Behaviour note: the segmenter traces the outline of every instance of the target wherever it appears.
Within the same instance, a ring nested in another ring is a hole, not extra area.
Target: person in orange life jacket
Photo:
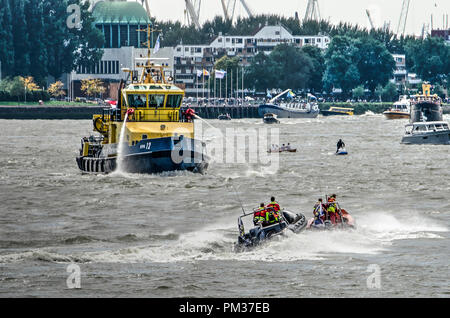
[[[335,203],[333,202],[336,202],[336,195],[334,194],[328,198],[327,207],[327,218],[334,224],[336,224],[336,210],[337,208]]]
[[[341,212],[339,208],[338,208],[336,204],[334,204],[335,212],[336,222],[338,223],[342,222],[341,217]],[[335,203],[336,200],[336,194],[332,194],[332,199],[333,197]]]
[[[281,211],[280,210],[280,205],[275,201],[275,197],[272,196],[271,198],[271,202],[266,206],[269,207],[273,208],[275,212]]]
[[[314,223],[317,224],[323,224],[325,217],[325,209],[324,207],[322,198],[319,198],[313,209],[314,219]]]
[[[266,209],[267,211],[265,220],[265,224],[268,225],[269,225],[280,222],[279,221],[279,216],[278,212],[280,211],[280,207],[278,203],[275,201],[275,197],[271,197],[271,202],[267,205]]]
[[[264,202],[260,204],[260,206],[254,213],[253,221],[254,225],[256,225],[264,222],[266,218],[266,213],[267,213]]]

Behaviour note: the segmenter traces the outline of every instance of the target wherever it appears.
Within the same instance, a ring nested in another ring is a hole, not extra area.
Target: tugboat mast
[[[147,45],[147,56],[145,65],[137,65],[143,69],[142,75],[141,73],[140,83],[150,84],[151,83],[159,83],[166,84],[166,81],[164,77],[164,66],[155,64],[151,62],[151,39],[153,32],[161,32],[163,31],[152,28],[151,24],[148,24],[146,29],[137,29],[138,32],[147,32],[147,41],[142,44]],[[156,75],[156,81],[153,76],[153,75]]]

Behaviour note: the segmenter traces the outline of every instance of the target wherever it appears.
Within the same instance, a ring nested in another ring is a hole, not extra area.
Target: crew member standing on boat
[[[337,148],[336,153],[338,153],[340,149],[341,149],[345,147],[345,143],[341,140],[343,139],[339,139],[339,140],[337,144]]]
[[[325,212],[324,214],[325,209],[324,207],[322,198],[319,198],[313,209],[314,219],[314,224],[318,225],[323,224],[325,217]]]
[[[336,200],[336,195],[334,194],[328,198],[327,207],[327,219],[330,220],[334,225],[336,222],[336,204],[334,203]]]
[[[195,111],[193,109],[189,108],[184,112],[184,115],[187,121],[190,122],[191,122],[193,117],[195,117]]]

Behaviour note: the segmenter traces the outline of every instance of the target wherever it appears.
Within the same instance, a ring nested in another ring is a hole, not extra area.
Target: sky
[[[342,21],[369,27],[369,22],[366,13],[366,9],[369,9],[373,20],[376,27],[382,27],[385,21],[391,23],[391,29],[395,32],[397,28],[401,11],[403,0],[318,0],[320,10],[322,18],[329,20],[333,23],[337,23]],[[424,23],[431,25],[431,15],[433,14],[433,25],[436,30],[438,28],[443,29],[443,14],[450,14],[450,0],[410,0],[410,6],[406,28],[406,33],[420,35]],[[287,16],[294,16],[295,12],[299,12],[300,19],[304,16],[308,0],[245,0],[255,14],[277,14]],[[150,7],[151,15],[162,21],[174,20],[185,21],[184,13],[185,9],[185,0],[148,0]],[[223,15],[221,4],[221,0],[201,0],[200,22],[212,19],[216,15]],[[237,15],[245,16],[246,14],[241,4],[238,4],[235,11]],[[139,0],[127,0],[130,1],[141,1]],[[200,0],[190,0],[193,2]]]

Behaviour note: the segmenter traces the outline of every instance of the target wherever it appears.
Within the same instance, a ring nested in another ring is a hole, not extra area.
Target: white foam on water
[[[372,212],[372,213],[359,216],[358,224],[361,224],[361,230],[374,237],[382,241],[387,242],[403,239],[430,238],[442,238],[439,235],[431,232],[447,232],[448,228],[424,216],[413,213],[409,213],[408,215],[394,215],[395,212],[390,213],[386,212]]]
[[[220,220],[213,224],[192,232],[181,234],[177,240],[156,241],[147,245],[125,247],[115,250],[79,253],[72,255],[61,255],[47,252],[43,249],[0,256],[0,263],[18,262],[25,259],[33,259],[42,261],[65,262],[73,261],[119,263],[142,263],[153,262],[162,263],[193,262],[201,260],[233,260],[274,262],[312,260],[321,260],[341,254],[377,254],[387,250],[398,240],[425,239],[444,239],[439,233],[448,232],[447,228],[422,215],[397,216],[385,212],[364,214],[355,217],[358,229],[350,230],[320,231],[307,231],[297,234],[288,232],[286,236],[277,238],[247,252],[237,253],[232,250],[238,235],[237,226],[228,219]]]

